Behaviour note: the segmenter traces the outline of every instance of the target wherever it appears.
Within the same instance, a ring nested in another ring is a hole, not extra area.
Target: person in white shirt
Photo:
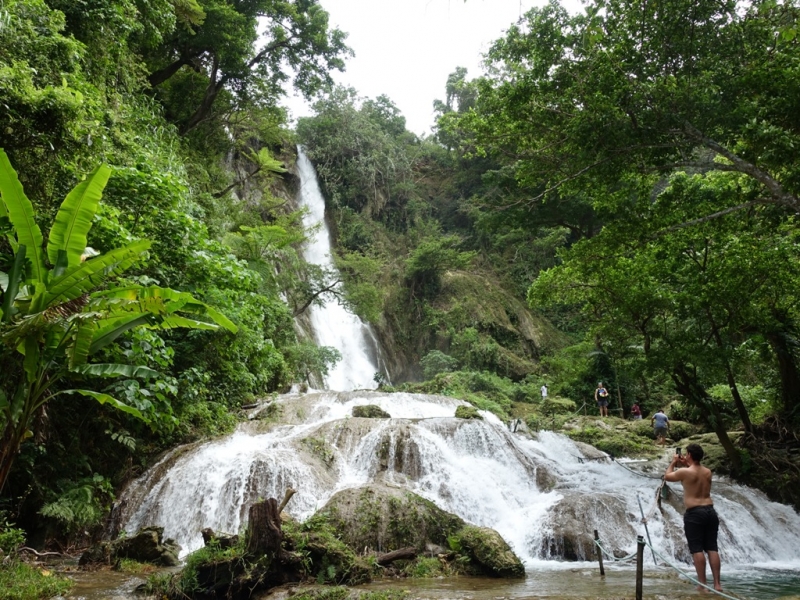
[[[546,399],[548,395],[548,388],[546,384],[541,385],[541,392],[542,400]]]

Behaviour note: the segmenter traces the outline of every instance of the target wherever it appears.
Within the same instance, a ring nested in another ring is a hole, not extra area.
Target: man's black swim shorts
[[[707,551],[718,551],[717,538],[719,526],[719,520],[716,512],[713,506],[709,505],[705,506],[699,506],[687,509],[684,515],[684,528],[690,552],[691,554]]]

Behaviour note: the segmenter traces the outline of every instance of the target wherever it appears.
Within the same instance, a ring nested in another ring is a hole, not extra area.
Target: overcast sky
[[[418,134],[428,133],[433,123],[433,100],[444,99],[447,76],[459,66],[467,67],[470,79],[480,74],[481,54],[487,51],[492,41],[502,36],[504,31],[531,7],[544,5],[545,0],[420,0],[320,0],[320,4],[330,13],[331,24],[350,34],[347,41],[356,56],[347,61],[346,72],[333,74],[338,83],[354,88],[363,96],[373,98],[383,93],[391,98],[406,118],[408,129]],[[290,97],[286,103],[295,117],[311,114],[304,102],[296,97]],[[579,0],[570,0],[570,4],[579,7]]]

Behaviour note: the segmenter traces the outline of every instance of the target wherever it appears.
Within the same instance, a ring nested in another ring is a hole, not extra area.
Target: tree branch
[[[303,306],[297,309],[293,312],[293,316],[297,316],[301,314],[321,295],[329,292],[333,293],[335,288],[342,280],[337,280],[326,287],[319,290],[312,295]]]
[[[684,128],[686,134],[691,138],[699,142],[704,146],[730,161],[737,171],[754,178],[767,188],[775,203],[790,208],[796,212],[800,212],[800,199],[784,190],[782,185],[770,175],[753,164],[744,160],[717,142],[707,137],[690,123],[686,122]]]

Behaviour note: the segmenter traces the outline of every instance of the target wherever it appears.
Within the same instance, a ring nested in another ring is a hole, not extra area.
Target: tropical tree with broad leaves
[[[89,389],[74,389],[64,384],[88,377],[148,378],[157,375],[155,371],[139,365],[92,363],[89,359],[126,332],[141,327],[161,329],[184,328],[215,330],[221,327],[236,333],[237,327],[223,315],[187,293],[156,286],[129,285],[112,287],[104,285],[129,268],[145,255],[150,245],[149,240],[140,240],[99,255],[87,247],[87,237],[111,171],[106,165],[99,166],[68,194],[60,207],[47,237],[46,247],[34,210],[5,152],[0,148],[0,229],[5,238],[1,246],[6,272],[0,272],[0,338],[6,371],[0,389],[0,492],[6,482],[22,442],[32,436],[32,425],[38,416],[43,416],[48,402],[61,394],[80,394],[139,418],[147,420],[141,412],[106,393]]]

